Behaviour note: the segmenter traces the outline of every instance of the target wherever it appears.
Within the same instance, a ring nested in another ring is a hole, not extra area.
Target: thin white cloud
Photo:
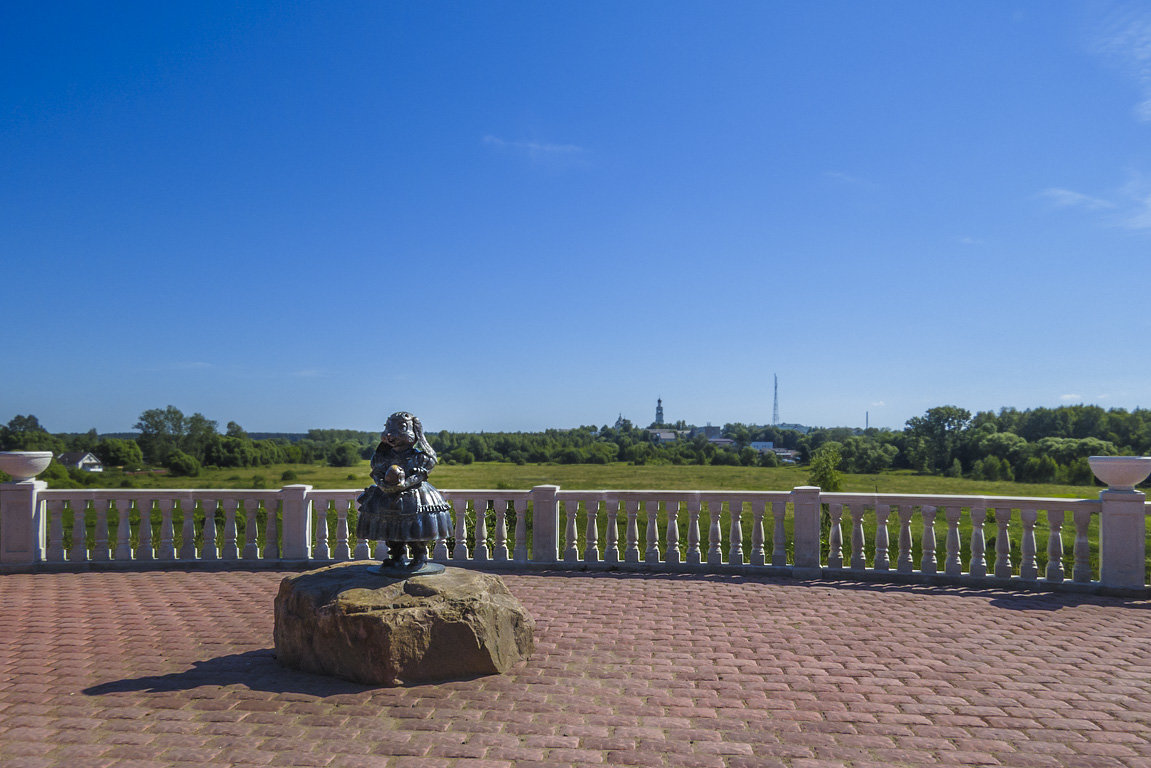
[[[970,237],[959,237],[959,243],[963,245],[974,246],[980,246],[986,243],[981,239]]]
[[[1093,196],[1064,188],[1054,187],[1043,190],[1039,195],[1056,208],[1085,210],[1101,214],[1099,222],[1105,226],[1136,230],[1151,230],[1151,188],[1140,174],[1131,174],[1129,181],[1117,189],[1106,198]]]
[[[877,401],[870,403],[871,408],[872,407],[883,407],[887,405],[884,401],[880,400],[881,401]]]
[[[482,140],[483,144],[502,151],[514,152],[525,156],[534,161],[562,158],[572,158],[583,154],[587,151],[581,146],[571,144],[555,144],[535,141],[517,140],[509,141],[490,135],[485,135]]]
[[[1078,402],[1083,400],[1082,396],[1078,394],[1062,394],[1059,399],[1065,402]]]
[[[1091,210],[1100,210],[1114,208],[1115,204],[1107,200],[1091,196],[1064,188],[1052,187],[1042,191],[1040,195],[1048,200],[1054,206],[1062,208],[1076,207]]]
[[[1096,52],[1134,82],[1140,90],[1142,99],[1133,109],[1135,118],[1143,122],[1151,122],[1151,12],[1146,4],[1124,4],[1114,8],[1101,20],[1094,44]]]

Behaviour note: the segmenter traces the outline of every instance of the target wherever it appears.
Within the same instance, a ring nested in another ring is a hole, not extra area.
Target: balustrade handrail
[[[808,485],[791,490],[565,489],[548,485],[525,489],[441,489],[454,511],[453,535],[433,543],[432,559],[474,567],[561,567],[760,572],[815,577],[842,573],[871,578],[914,578],[1029,585],[1081,584],[1090,587],[1147,589],[1144,541],[1150,506],[1142,493],[1103,491],[1098,499],[906,493],[828,492]],[[354,538],[355,499],[363,489],[316,489],[302,483],[275,489],[49,489],[40,481],[0,485],[0,568],[86,567],[107,561],[126,568],[142,562],[229,561],[276,564],[322,563],[367,558],[379,553],[371,542]]]

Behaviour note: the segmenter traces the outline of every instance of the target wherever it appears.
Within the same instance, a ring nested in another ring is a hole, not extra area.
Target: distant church
[[[661,398],[657,398],[657,404],[655,418],[655,424],[660,425],[664,424],[664,415]]]

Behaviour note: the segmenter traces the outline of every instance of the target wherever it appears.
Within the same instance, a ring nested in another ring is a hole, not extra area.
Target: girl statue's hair
[[[387,422],[389,424],[398,419],[406,419],[412,424],[413,430],[416,440],[415,445],[416,449],[428,456],[434,461],[437,460],[437,454],[425,437],[422,424],[418,418],[411,413],[402,411],[394,413],[388,417]]]

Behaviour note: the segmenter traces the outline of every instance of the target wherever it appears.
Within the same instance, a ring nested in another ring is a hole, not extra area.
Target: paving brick
[[[204,764],[205,754],[232,765],[526,767],[534,765],[748,766],[1013,765],[1019,768],[1139,766],[1151,765],[1151,671],[1142,648],[1151,620],[1125,600],[1063,595],[1036,595],[981,589],[810,582],[719,576],[609,574],[505,574],[505,582],[537,618],[537,651],[532,660],[503,676],[400,689],[378,689],[281,669],[270,654],[271,597],[283,575],[272,572],[161,572],[4,575],[0,632],[0,765],[157,766]]]

